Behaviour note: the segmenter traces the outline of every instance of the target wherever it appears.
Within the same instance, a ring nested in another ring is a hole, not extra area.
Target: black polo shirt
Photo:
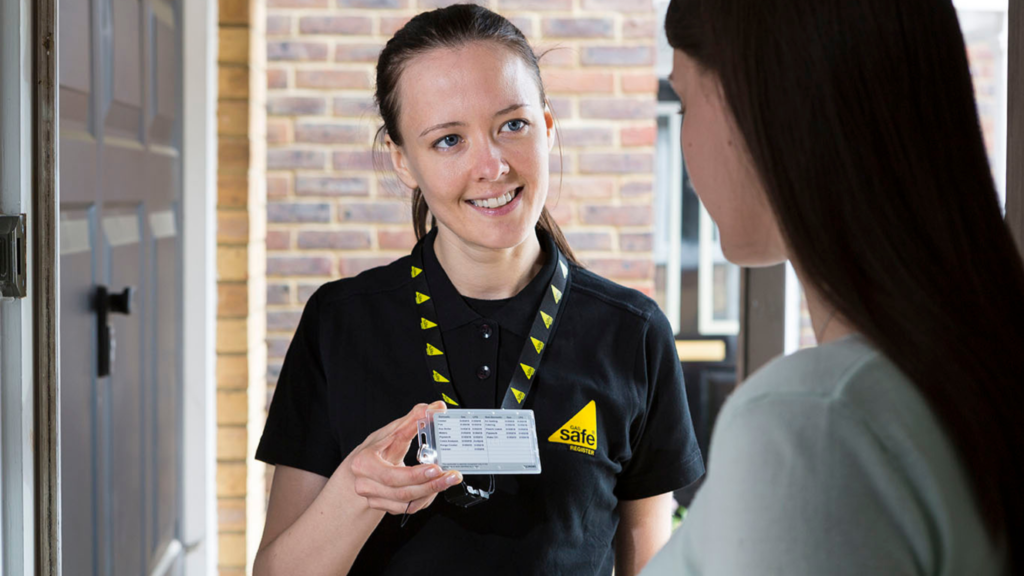
[[[452,506],[440,495],[430,507],[411,516],[403,529],[399,516],[386,515],[360,553],[350,574],[530,574],[611,575],[619,500],[639,499],[673,491],[694,481],[705,472],[691,422],[670,324],[654,302],[645,296],[574,266],[560,307],[557,332],[548,344],[524,407],[535,411],[543,473],[539,475],[496,476],[496,490],[489,502],[467,509]],[[291,466],[329,477],[345,456],[374,431],[407,413],[414,404],[438,400],[425,359],[411,276],[411,256],[389,265],[322,286],[309,300],[285,359],[256,457],[270,464]],[[556,262],[553,257],[527,287],[509,301],[480,301],[461,298],[435,257],[432,232],[423,241],[424,266],[461,408],[499,408]],[[593,451],[556,441],[561,429],[576,416],[595,423],[596,439]],[[541,245],[550,256],[554,243],[540,232]],[[472,485],[486,485],[486,477],[466,476]],[[415,439],[405,463],[415,465]]]

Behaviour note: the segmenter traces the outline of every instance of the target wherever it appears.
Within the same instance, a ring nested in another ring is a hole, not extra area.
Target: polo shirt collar
[[[528,336],[546,289],[548,279],[552,277],[558,259],[552,257],[555,251],[555,244],[548,234],[538,230],[537,233],[546,261],[539,273],[525,287],[497,312],[493,315],[493,319],[503,328],[509,330],[524,339]],[[424,267],[441,328],[446,331],[455,329],[483,318],[467,304],[452,283],[434,253],[434,243],[437,233],[436,227],[421,240]]]

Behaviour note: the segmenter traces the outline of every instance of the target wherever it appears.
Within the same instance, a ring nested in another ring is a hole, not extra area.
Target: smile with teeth
[[[506,193],[499,197],[482,200],[469,200],[470,203],[477,207],[490,209],[499,208],[509,203],[522,191],[523,187],[519,187],[514,190]]]

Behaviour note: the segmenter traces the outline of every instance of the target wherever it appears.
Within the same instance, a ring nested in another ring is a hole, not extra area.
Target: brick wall
[[[273,385],[305,301],[319,284],[392,261],[408,252],[414,242],[408,198],[379,183],[371,162],[371,139],[380,122],[373,111],[372,91],[376,58],[385,41],[412,16],[421,11],[453,3],[435,0],[267,0],[268,112],[268,198],[267,273],[268,381]],[[542,73],[560,128],[563,157],[555,147],[550,208],[579,256],[596,272],[649,293],[653,292],[652,235],[652,188],[654,161],[656,79],[654,73],[655,14],[650,0],[493,0],[480,3],[511,18],[524,32],[539,52],[556,47],[542,59]],[[557,172],[560,167],[564,176],[559,192]]]
[[[261,534],[264,514],[263,466],[252,459],[254,444],[262,427],[265,392],[265,243],[265,68],[262,3],[255,0],[219,0],[218,110],[217,115],[218,152],[217,251],[218,281],[217,361],[217,457],[218,537],[220,574],[233,576],[245,574]]]

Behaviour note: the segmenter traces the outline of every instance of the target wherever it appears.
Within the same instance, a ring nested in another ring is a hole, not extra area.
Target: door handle
[[[135,287],[125,287],[121,293],[110,293],[107,287],[102,285],[97,287],[96,296],[96,309],[98,317],[98,353],[97,375],[101,377],[110,375],[116,352],[116,341],[114,327],[109,324],[109,315],[113,313],[126,315],[130,315],[132,311]]]

